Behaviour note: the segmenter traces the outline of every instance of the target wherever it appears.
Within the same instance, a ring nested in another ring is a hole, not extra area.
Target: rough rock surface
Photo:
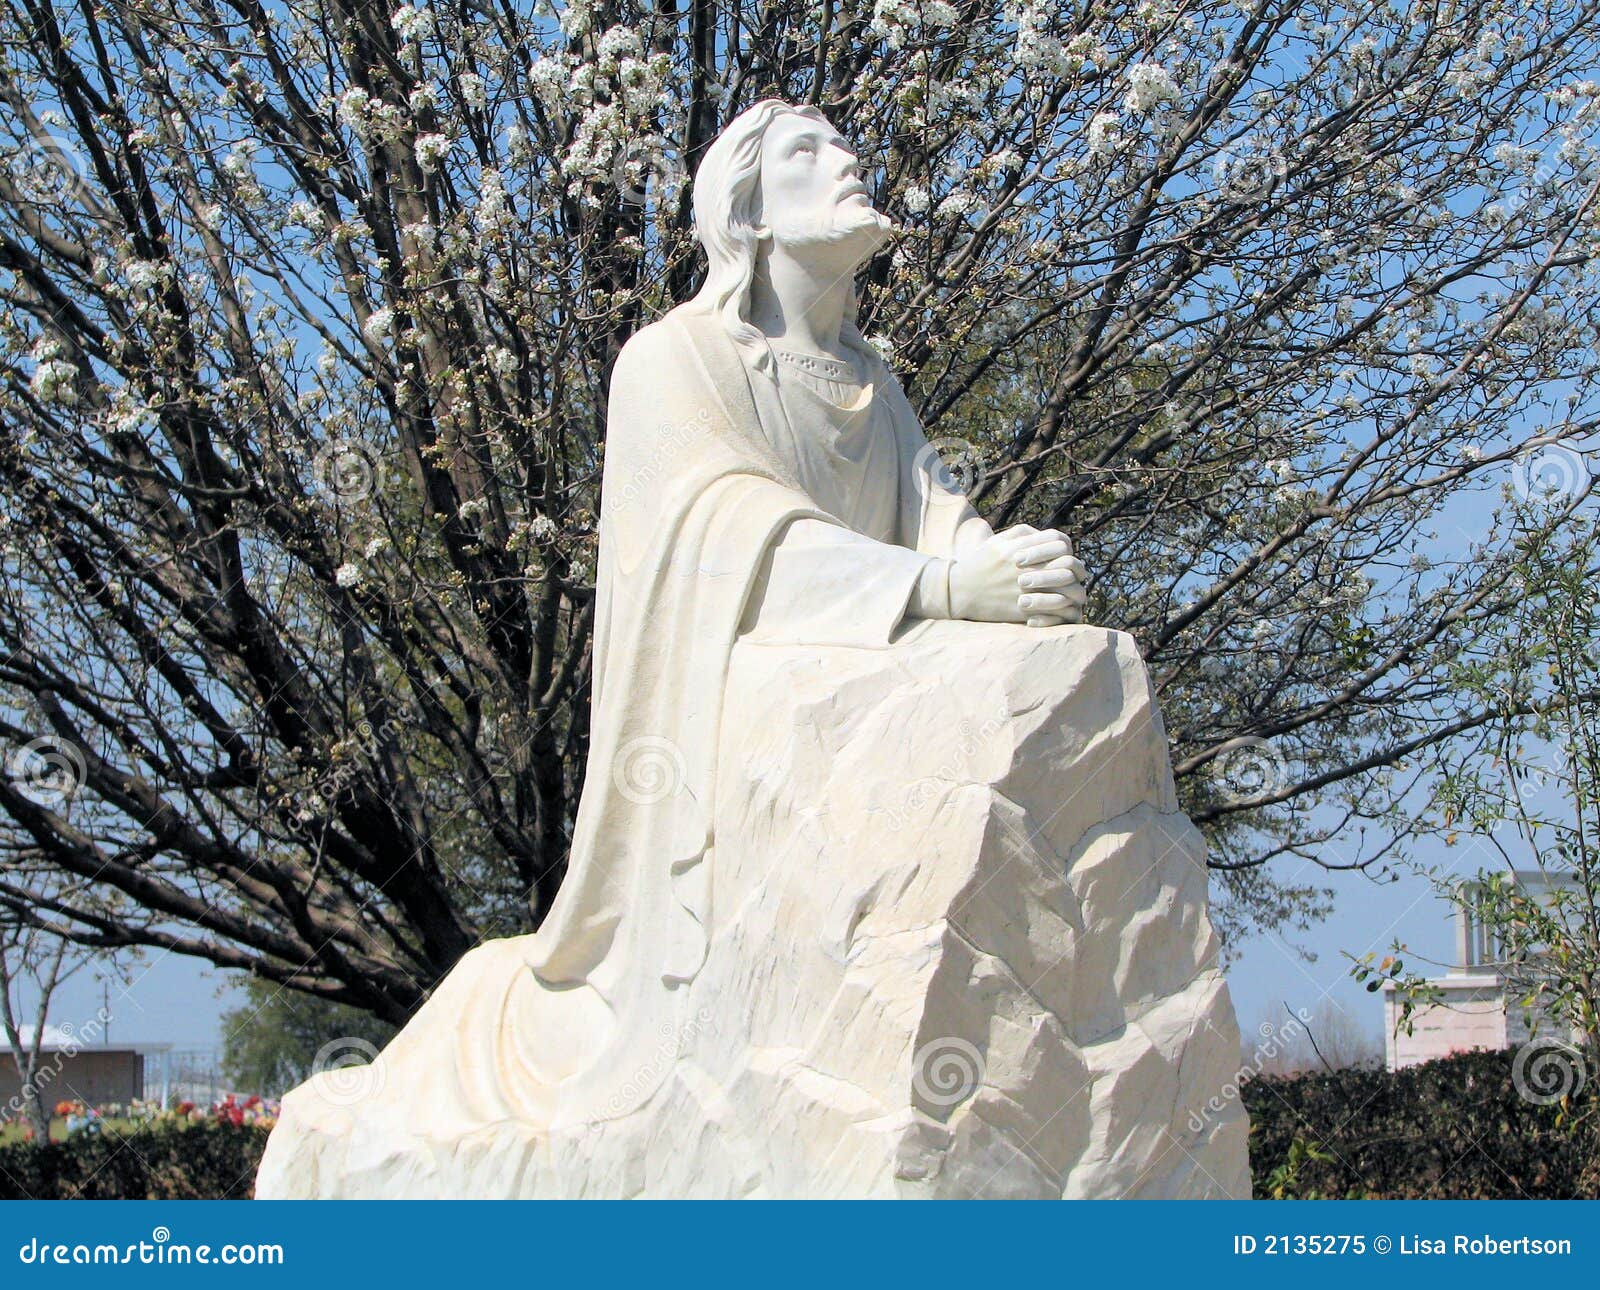
[[[1239,1067],[1239,1036],[1207,912],[1202,839],[1177,807],[1163,730],[1143,664],[1129,635],[1093,626],[1046,629],[922,622],[888,649],[739,644],[733,652],[722,733],[710,950],[688,998],[689,1019],[670,1076],[651,1099],[623,1118],[565,1131],[516,1122],[473,1124],[408,1094],[407,1063],[449,1058],[451,999],[496,984],[516,968],[515,939],[488,943],[469,955],[365,1074],[331,1071],[289,1093],[258,1177],[258,1196],[711,1197],[1247,1197],[1246,1121],[1237,1101],[1220,1097]]]

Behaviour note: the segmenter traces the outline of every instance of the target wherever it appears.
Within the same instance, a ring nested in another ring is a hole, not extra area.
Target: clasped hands
[[[1082,622],[1087,596],[1085,566],[1074,556],[1070,538],[1055,529],[1039,530],[1021,523],[997,533],[952,557],[949,572],[949,600],[951,617],[976,621],[1015,622],[1037,627]]]

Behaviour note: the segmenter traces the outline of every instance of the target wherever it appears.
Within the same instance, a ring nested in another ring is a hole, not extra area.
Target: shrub
[[[0,1199],[250,1199],[256,1171],[271,1125],[263,1123],[237,1125],[219,1118],[196,1121],[170,1116],[123,1131],[109,1129],[51,1144],[17,1143],[0,1148]]]
[[[1540,1106],[1519,1095],[1512,1078],[1512,1051],[1462,1053],[1398,1071],[1359,1069],[1291,1077],[1259,1077],[1240,1090],[1251,1119],[1251,1164],[1257,1198],[1367,1197],[1372,1198],[1600,1198],[1600,1102],[1590,1081],[1567,1105]]]

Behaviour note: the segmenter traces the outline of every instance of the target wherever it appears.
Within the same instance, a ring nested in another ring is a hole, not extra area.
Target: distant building
[[[1527,991],[1526,983],[1520,991],[1508,975],[1505,958],[1491,928],[1485,926],[1470,907],[1456,908],[1456,962],[1444,975],[1428,979],[1444,995],[1441,1004],[1420,1006],[1412,1013],[1412,1033],[1394,1032],[1401,1008],[1393,983],[1384,982],[1386,1062],[1391,1071],[1470,1049],[1504,1049],[1517,1047],[1531,1038],[1520,1001]],[[1548,891],[1567,880],[1538,870],[1513,870],[1508,877],[1531,894]],[[1538,1027],[1541,1036],[1553,1033],[1547,1023]]]
[[[152,1095],[165,1107],[169,1096],[169,1043],[86,1043],[49,1025],[44,1030],[36,1078],[48,1108],[64,1100],[79,1100],[91,1106],[127,1102]],[[22,1108],[21,1081],[13,1050],[0,1033],[0,1120],[17,1118]],[[26,1053],[32,1046],[32,1028],[25,1028],[20,1035]]]

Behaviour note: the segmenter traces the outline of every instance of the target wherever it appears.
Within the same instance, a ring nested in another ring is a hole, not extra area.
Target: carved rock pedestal
[[[670,1074],[653,1098],[623,1118],[567,1130],[510,1122],[472,1126],[408,1093],[408,1063],[451,1060],[450,990],[496,989],[496,974],[514,970],[514,941],[493,942],[468,956],[374,1065],[369,1098],[328,1097],[335,1071],[290,1093],[257,1181],[260,1196],[1248,1197],[1243,1108],[1223,1094],[1239,1067],[1240,1039],[1207,914],[1202,839],[1176,805],[1165,739],[1145,669],[1130,636],[1112,630],[924,622],[886,649],[738,643],[733,651],[722,731],[708,956],[687,997],[689,1020]]]

